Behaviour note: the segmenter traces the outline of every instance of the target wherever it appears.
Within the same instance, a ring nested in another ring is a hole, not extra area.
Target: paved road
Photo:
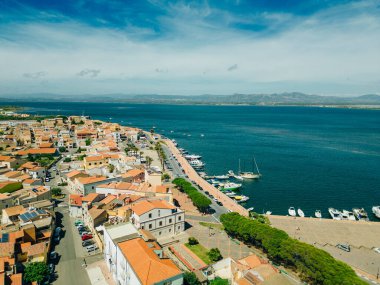
[[[168,163],[171,167],[172,168],[171,170],[174,176],[174,177],[189,178],[182,172],[182,168],[177,161],[172,155],[172,154],[166,145],[162,144],[163,149],[166,155]],[[213,218],[214,217],[218,222],[221,215],[228,212],[228,211],[225,207],[221,206],[219,206],[216,202],[212,200],[212,203],[210,207],[214,210]],[[200,192],[204,194],[205,194],[203,191],[199,190],[198,186],[196,184],[192,183],[195,188]]]
[[[57,216],[62,215],[62,225],[65,232],[64,236],[58,245],[56,245],[55,250],[59,255],[60,259],[56,267],[58,278],[53,284],[61,285],[70,284],[79,284],[84,285],[91,284],[84,266],[83,267],[84,262],[83,258],[77,256],[75,248],[74,233],[71,225],[67,206],[63,207],[57,207]]]

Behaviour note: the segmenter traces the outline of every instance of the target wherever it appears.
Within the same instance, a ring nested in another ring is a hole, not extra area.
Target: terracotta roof
[[[182,272],[177,267],[174,262],[169,259],[161,259],[155,254],[154,250],[161,249],[156,243],[148,243],[153,247],[149,247],[147,243],[141,238],[137,238],[129,240],[117,244],[125,257],[142,284],[145,285],[149,285],[157,283],[168,279],[181,274]]]
[[[157,193],[160,193],[165,194],[170,192],[170,187],[166,185],[157,185],[155,189],[156,194]]]
[[[31,148],[33,149],[23,150],[18,152],[19,155],[36,154],[54,154],[56,153],[56,149],[54,148]]]
[[[82,202],[93,202],[97,197],[101,195],[102,194],[94,193],[90,193],[82,198]]]
[[[154,200],[150,201],[146,200],[143,200],[143,201],[135,203],[132,207],[133,212],[137,214],[137,215],[141,215],[152,210],[156,208],[163,209],[175,209],[177,208],[173,205],[164,200]]]
[[[8,178],[14,178],[19,176],[23,174],[19,171],[10,171],[4,174],[3,175]]]
[[[22,282],[22,273],[16,273],[18,274],[13,274],[8,276],[8,277],[10,280],[9,285],[20,285],[24,284]]]
[[[90,216],[91,216],[93,220],[94,220],[100,216],[105,212],[106,212],[106,211],[102,209],[98,209],[94,207],[92,208],[88,211]]]
[[[39,242],[41,243],[34,244],[29,247],[27,251],[28,256],[32,256],[39,255],[44,253],[46,249],[46,245],[45,242]]]
[[[22,205],[18,205],[16,206],[15,206],[4,209],[3,210],[8,216],[12,216],[19,215],[27,211],[26,210]]]
[[[104,184],[98,185],[97,188],[106,188],[118,190],[127,190],[138,191],[138,186],[128,182],[124,182],[121,181],[117,182],[112,182]]]
[[[23,184],[33,184],[33,183],[41,181],[38,179],[25,179],[23,182]]]
[[[6,243],[1,243],[0,250],[0,257],[10,257],[14,254],[15,248],[15,243],[13,242],[4,242]]]
[[[45,142],[44,143],[40,143],[39,146],[41,148],[51,148],[55,145],[53,143]]]
[[[259,257],[256,255],[252,254],[242,259],[238,260],[239,263],[249,267],[250,268],[254,268],[262,264],[263,263]]]
[[[69,199],[69,204],[72,206],[82,206],[82,196],[77,194],[70,194]]]
[[[83,172],[76,170],[74,170],[66,174],[66,177],[71,178],[79,174],[83,174]]]
[[[107,177],[101,176],[97,177],[91,176],[93,177],[80,177],[76,179],[81,183],[85,185],[85,184],[89,184],[93,183],[100,182],[107,179]]]
[[[0,193],[0,200],[7,199],[12,199],[12,197],[2,193]]]
[[[8,156],[0,155],[0,161],[6,161],[8,162],[15,161],[15,158],[10,156]]]
[[[103,160],[104,158],[104,156],[102,155],[96,155],[94,156],[89,156],[84,158],[86,162],[89,162]]]
[[[123,174],[121,176],[125,178],[128,177],[134,177],[144,173],[144,171],[139,169],[134,169],[130,170]]]
[[[113,195],[109,195],[102,200],[99,202],[104,204],[105,204],[105,205],[111,202],[117,198]]]

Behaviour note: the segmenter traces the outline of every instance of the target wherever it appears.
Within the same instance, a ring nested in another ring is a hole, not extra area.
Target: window
[[[152,214],[151,213],[147,216],[150,218],[152,218]]]
[[[89,163],[90,166],[93,164]]]
[[[159,235],[161,235],[161,232],[159,232]]]
[[[179,216],[178,219],[178,221],[181,221],[181,216]]]
[[[149,224],[149,229],[152,229],[152,224]]]
[[[169,229],[169,232],[171,232],[171,229]]]
[[[172,223],[172,219],[169,219],[169,223]]]
[[[162,226],[162,221],[160,221],[159,224],[159,226]]]
[[[160,210],[158,210],[158,215],[160,218]]]
[[[178,226],[178,230],[180,230],[180,226]]]
[[[141,229],[144,229],[144,226],[141,226]]]

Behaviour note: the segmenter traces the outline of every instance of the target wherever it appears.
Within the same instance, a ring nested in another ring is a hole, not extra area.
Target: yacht
[[[328,210],[332,218],[332,219],[337,220],[342,220],[342,216],[340,211],[336,209],[332,208],[328,208]]]
[[[380,206],[373,206],[372,209],[373,214],[378,218],[380,219]]]
[[[364,209],[365,208],[353,208],[352,210],[355,216],[358,220],[369,221],[368,215]]]
[[[296,211],[294,207],[290,207],[288,210],[289,215],[295,217],[296,215]]]
[[[227,196],[232,198],[232,197],[236,196],[236,193],[229,191],[224,192],[225,196],[226,194]]]
[[[260,172],[257,165],[255,158],[253,157],[254,164],[256,168],[257,172],[258,173],[250,172],[243,172],[239,171],[239,176],[240,176],[244,179],[259,179],[261,176]],[[240,160],[239,162],[239,169],[240,167]]]
[[[193,155],[189,154],[187,155],[184,156],[184,157],[189,160],[198,160],[202,158],[202,156],[198,155],[191,154]]]
[[[315,213],[315,217],[318,218],[322,218],[322,215],[320,210],[316,210]]]
[[[299,208],[298,208],[297,212],[300,217],[305,217],[305,215],[303,211]]]
[[[203,168],[205,164],[206,163],[204,163],[201,161],[197,159],[196,159],[189,161],[189,164],[194,168]]]
[[[224,184],[223,189],[224,190],[232,190],[230,191],[239,190],[237,189],[241,188],[242,184],[235,183],[231,182],[228,182]]]
[[[351,211],[345,210],[343,209],[342,213],[342,217],[344,217],[343,219],[349,220],[356,221],[356,219],[354,213]]]

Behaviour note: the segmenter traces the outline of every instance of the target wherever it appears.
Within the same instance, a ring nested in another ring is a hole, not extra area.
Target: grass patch
[[[224,230],[224,226],[222,224],[214,223],[203,222],[199,222],[199,224],[203,226],[208,228],[217,229],[222,231]]]
[[[203,261],[207,264],[211,264],[212,263],[208,255],[208,251],[205,247],[200,244],[192,245],[190,245],[187,243],[184,245],[188,248],[195,254]]]

